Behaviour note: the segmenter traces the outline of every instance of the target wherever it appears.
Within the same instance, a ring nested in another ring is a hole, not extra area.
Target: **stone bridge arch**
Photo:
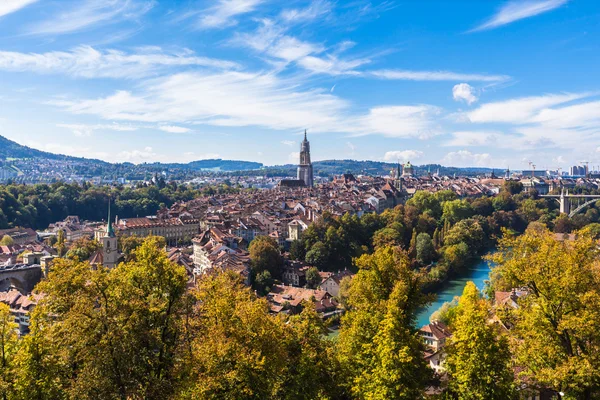
[[[32,292],[36,284],[41,280],[43,275],[41,266],[37,265],[25,266],[20,268],[16,267],[9,269],[6,267],[0,269],[0,290],[7,290],[12,285],[16,287],[22,294],[28,294]]]

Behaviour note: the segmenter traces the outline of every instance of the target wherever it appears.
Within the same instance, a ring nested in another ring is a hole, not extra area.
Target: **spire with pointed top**
[[[307,141],[307,130],[305,129],[304,137],[304,141]]]
[[[108,213],[107,237],[115,237],[115,234],[112,225],[111,215],[110,211],[111,203],[111,199],[109,196]]]

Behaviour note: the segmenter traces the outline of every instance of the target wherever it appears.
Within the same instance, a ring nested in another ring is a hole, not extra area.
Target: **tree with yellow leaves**
[[[515,326],[511,331],[517,364],[523,367],[523,377],[539,385],[565,394],[565,398],[576,399],[591,399],[600,397],[600,270],[598,245],[592,238],[584,235],[573,241],[559,241],[548,230],[529,230],[523,235],[516,238],[506,234],[500,243],[499,250],[491,259],[498,264],[497,272],[509,286],[527,289],[528,295],[519,299],[519,306],[515,313]]]

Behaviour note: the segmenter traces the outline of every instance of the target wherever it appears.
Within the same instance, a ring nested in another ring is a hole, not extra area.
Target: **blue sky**
[[[471,166],[523,169],[532,161],[539,168],[565,167],[585,161],[600,165],[600,2],[593,0],[534,0],[512,1],[472,0],[312,0],[179,0],[1,0],[0,5],[0,135],[42,150],[114,161],[147,162],[183,162],[207,158],[243,159],[272,164],[295,162],[303,130],[308,128],[314,160],[348,158]]]

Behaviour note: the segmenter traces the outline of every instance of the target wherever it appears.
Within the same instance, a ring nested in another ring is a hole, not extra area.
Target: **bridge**
[[[12,285],[16,287],[22,294],[29,294],[38,282],[42,279],[43,275],[42,267],[38,264],[31,265],[23,264],[15,264],[17,265],[0,266],[0,291],[5,291]]]
[[[563,189],[559,195],[542,195],[539,197],[546,198],[552,198],[558,201],[560,206],[560,212],[566,214],[570,217],[572,217],[578,213],[590,204],[600,200],[600,195],[574,195],[569,193]],[[573,205],[570,199],[582,199],[586,200],[581,204],[578,204],[575,209],[571,210]]]

